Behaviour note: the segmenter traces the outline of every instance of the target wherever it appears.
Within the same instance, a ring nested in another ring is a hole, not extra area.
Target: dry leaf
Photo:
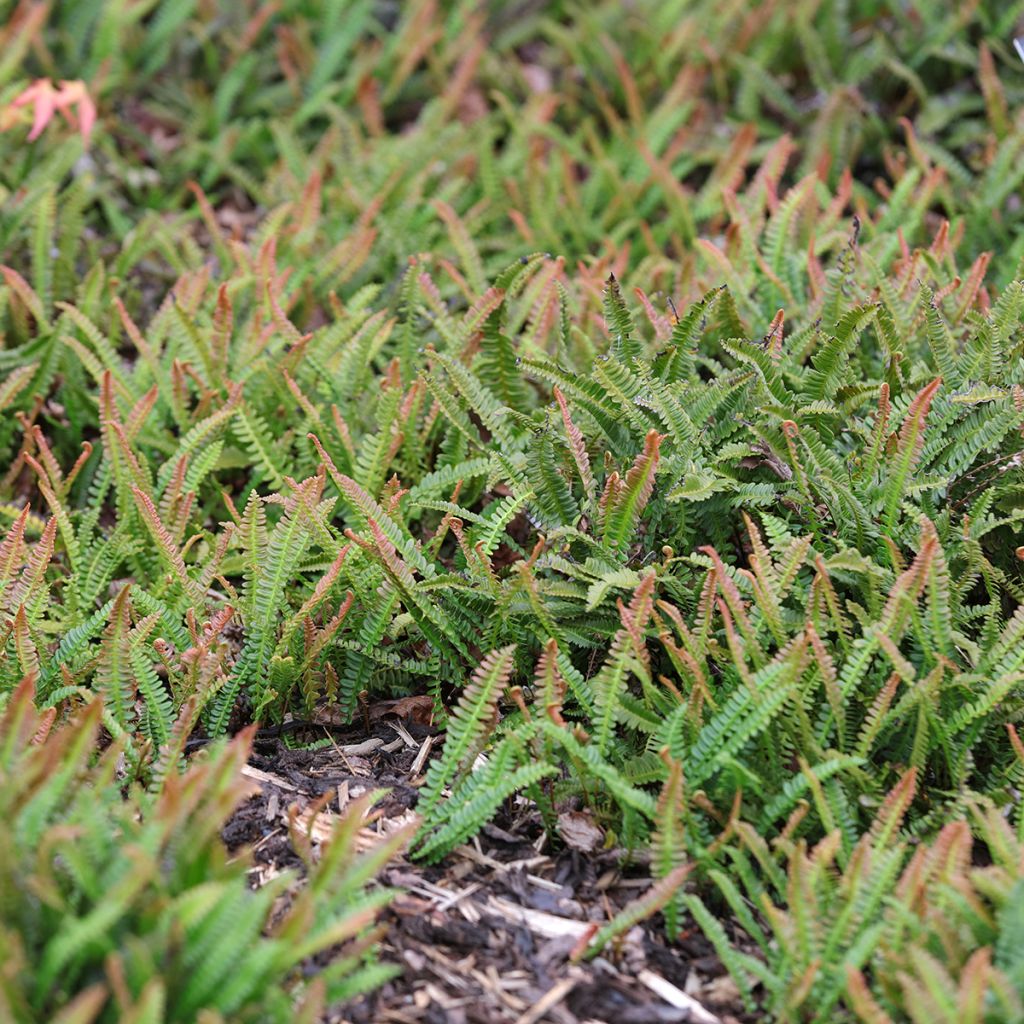
[[[575,811],[567,811],[559,814],[557,821],[557,829],[564,842],[571,848],[585,852],[591,852],[601,846],[604,840],[604,831],[596,826],[586,813]]]
[[[428,726],[432,723],[434,704],[433,699],[429,694],[409,696],[394,700],[376,702],[369,708],[369,719],[375,720],[392,714],[402,720],[411,718],[413,722],[421,725]]]

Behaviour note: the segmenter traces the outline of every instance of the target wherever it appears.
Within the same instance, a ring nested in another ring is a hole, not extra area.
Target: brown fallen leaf
[[[741,468],[754,469],[766,467],[776,474],[781,480],[788,480],[792,478],[792,470],[764,441],[757,441],[752,447],[754,453],[741,459],[737,463]]]
[[[604,831],[594,824],[588,814],[578,811],[565,811],[558,815],[557,822],[557,830],[564,841],[569,847],[584,852],[591,852],[599,847],[604,841]]]
[[[411,718],[413,722],[421,725],[428,726],[432,724],[434,707],[433,698],[428,694],[408,696],[394,700],[376,702],[369,709],[369,719],[374,720],[393,715],[403,720]]]

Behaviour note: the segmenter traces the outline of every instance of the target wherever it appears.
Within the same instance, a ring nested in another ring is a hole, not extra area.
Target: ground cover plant
[[[11,1019],[265,1020],[317,1015],[379,979],[369,927],[385,897],[365,886],[403,837],[419,862],[441,862],[514,800],[552,844],[569,843],[564,812],[584,817],[624,862],[648,862],[653,888],[579,944],[578,958],[606,954],[637,919],[654,915],[670,941],[699,928],[737,981],[737,1013],[778,1021],[1024,1020],[1024,742],[1019,734],[1024,690],[1024,205],[1024,68],[1011,45],[1024,6],[836,4],[515,4],[163,3],[18,4],[2,29],[0,53],[0,751],[5,793],[0,1002]],[[313,720],[359,724],[377,702],[417,697],[444,735],[418,789],[419,830],[353,858],[366,797],[322,852],[294,828],[306,887],[245,888],[246,861],[226,860],[217,835],[238,802],[251,730]]]

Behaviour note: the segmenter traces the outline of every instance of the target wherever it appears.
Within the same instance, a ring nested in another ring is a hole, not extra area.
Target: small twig
[[[306,730],[317,731],[343,730],[348,727],[329,723],[294,718],[281,723],[259,729],[254,739],[255,744],[289,734]],[[384,742],[376,737],[372,737],[362,743],[342,747],[344,751],[351,754],[368,753]],[[186,750],[189,751],[206,745],[213,741],[206,736],[189,739],[186,743]],[[360,750],[367,742],[374,745],[364,750]]]
[[[539,999],[535,1005],[520,1016],[514,1024],[535,1024],[542,1019],[546,1013],[564,1000],[566,996],[570,993],[577,983],[578,979],[574,977],[567,977],[556,983]]]
[[[697,1000],[649,969],[645,969],[638,972],[637,979],[664,1001],[675,1007],[688,1010],[691,1020],[696,1024],[721,1024],[721,1019],[707,1011]]]
[[[415,778],[421,773],[428,757],[434,741],[434,736],[427,736],[423,742],[410,768],[410,778]]]

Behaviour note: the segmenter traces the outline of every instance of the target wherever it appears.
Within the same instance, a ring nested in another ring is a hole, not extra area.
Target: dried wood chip
[[[570,993],[577,983],[578,979],[574,977],[568,977],[556,983],[537,1001],[534,1006],[519,1017],[514,1024],[535,1024]]]
[[[242,768],[241,773],[245,777],[258,783],[273,785],[281,789],[294,792],[299,791],[295,785],[279,776],[266,772],[247,764]]]
[[[564,891],[564,886],[551,880],[532,874],[527,874],[527,879],[532,885],[550,892],[560,893]]]
[[[518,869],[528,869],[543,864],[550,863],[550,858],[543,856],[527,858],[506,862],[502,862],[486,854],[475,845],[465,845],[456,848],[453,852],[481,865],[498,871],[505,872]]]
[[[720,1019],[708,1011],[695,999],[649,969],[644,969],[637,973],[637,979],[664,1001],[675,1007],[687,1010],[694,1024],[721,1024]]]
[[[590,925],[584,922],[575,921],[570,919],[520,906],[500,897],[491,897],[488,901],[488,907],[508,919],[524,925],[537,934],[552,938],[560,938],[568,936],[577,939],[590,929]]]
[[[407,747],[414,747],[419,746],[417,742],[403,725],[401,721],[388,721],[386,724],[397,733]]]
[[[409,770],[409,774],[410,778],[414,778],[421,773],[432,748],[435,736],[428,736],[423,742]]]
[[[418,972],[422,972],[426,966],[427,962],[426,958],[417,951],[411,949],[407,949],[402,953],[402,957],[411,968]]]
[[[475,882],[470,885],[460,892],[454,893],[438,903],[436,909],[439,911],[444,911],[455,905],[483,887],[483,883],[479,882]]]
[[[272,821],[277,817],[280,807],[280,798],[279,793],[275,791],[271,795],[267,802],[264,814],[265,821]]]
[[[378,828],[362,827],[356,835],[355,844],[357,849],[362,852],[372,848],[387,835],[418,821],[418,816],[410,809],[393,818],[382,818],[377,822]],[[308,808],[296,814],[295,825],[309,835],[313,842],[321,843],[330,839],[341,816],[324,810],[314,814],[312,809]]]
[[[384,740],[378,737],[372,737],[360,743],[341,746],[337,748],[341,754],[354,756],[367,755],[373,752],[384,745]]]

